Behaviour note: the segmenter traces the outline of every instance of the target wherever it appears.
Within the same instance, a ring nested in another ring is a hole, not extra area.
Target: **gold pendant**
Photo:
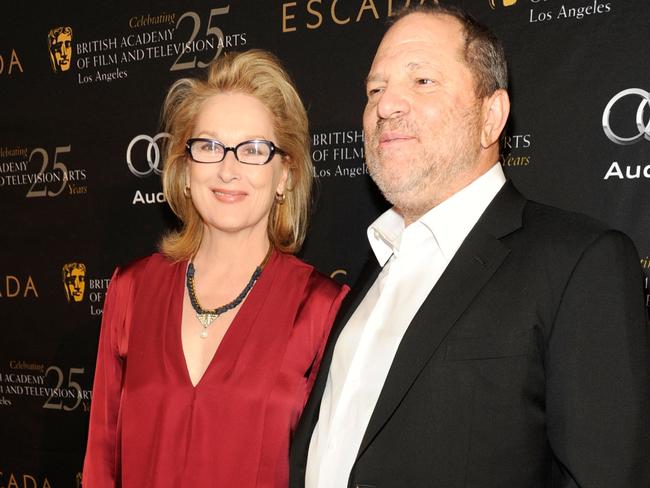
[[[206,328],[219,316],[217,314],[205,313],[203,314],[197,314],[197,317],[203,326]]]
[[[204,339],[208,337],[208,328],[214,320],[218,319],[218,314],[207,313],[199,314],[197,312],[197,317],[203,327],[203,329],[200,334],[200,337]]]

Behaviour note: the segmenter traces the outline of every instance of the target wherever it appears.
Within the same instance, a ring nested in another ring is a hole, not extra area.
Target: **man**
[[[291,486],[313,488],[373,487],[496,488],[570,487],[643,488],[650,486],[648,343],[641,271],[635,248],[627,237],[588,218],[528,201],[505,178],[499,163],[499,138],[508,116],[507,73],[502,47],[490,32],[456,9],[437,7],[406,12],[390,27],[379,46],[367,79],[367,104],[364,114],[367,162],[372,177],[393,207],[370,226],[368,235],[376,260],[367,280],[356,289],[334,327],[315,386],[293,440]]]

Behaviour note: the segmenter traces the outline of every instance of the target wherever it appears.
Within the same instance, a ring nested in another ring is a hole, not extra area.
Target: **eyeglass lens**
[[[236,157],[240,162],[248,164],[265,164],[270,158],[272,154],[272,146],[266,141],[246,141],[235,146]],[[196,140],[191,143],[191,155],[196,161],[203,162],[219,162],[223,160],[228,149],[232,150],[232,148],[227,148],[217,141],[209,140]]]

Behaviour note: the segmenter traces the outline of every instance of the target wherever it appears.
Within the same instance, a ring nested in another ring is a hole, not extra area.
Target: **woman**
[[[163,238],[160,252],[115,271],[106,299],[93,393],[88,444],[83,475],[84,487],[287,487],[289,439],[312,386],[329,330],[346,290],[289,254],[297,251],[304,238],[312,177],[306,112],[295,89],[275,57],[263,51],[255,50],[222,56],[209,68],[207,80],[181,79],[170,88],[162,113],[169,139],[162,183],[167,200],[182,222],[182,229]]]

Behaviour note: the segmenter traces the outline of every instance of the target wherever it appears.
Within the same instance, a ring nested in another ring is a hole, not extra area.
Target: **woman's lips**
[[[247,195],[245,192],[232,190],[217,189],[213,189],[212,192],[216,199],[221,202],[226,203],[235,203],[240,201],[244,199]]]

